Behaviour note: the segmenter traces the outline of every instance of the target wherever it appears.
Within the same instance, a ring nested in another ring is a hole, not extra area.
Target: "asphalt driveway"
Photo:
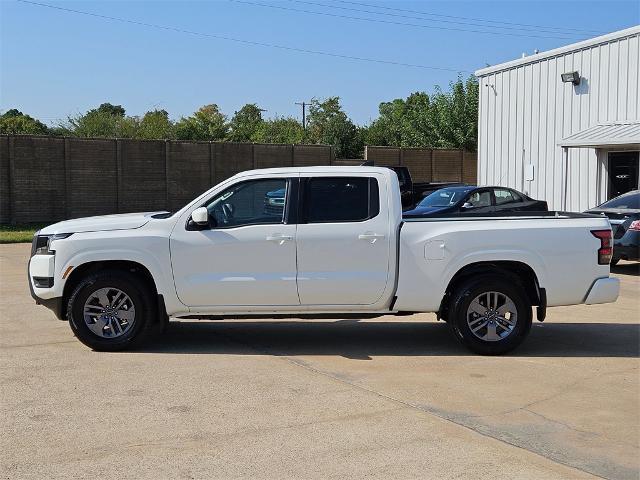
[[[615,305],[552,308],[544,324],[535,323],[530,338],[512,355],[492,358],[472,355],[456,343],[433,315],[362,320],[189,321],[172,323],[164,337],[133,352],[95,353],[76,341],[67,325],[31,300],[25,279],[29,245],[0,245],[0,473],[3,478],[374,478],[605,478],[638,479],[640,470],[640,281],[638,265],[623,262],[614,270],[622,282],[622,295]]]

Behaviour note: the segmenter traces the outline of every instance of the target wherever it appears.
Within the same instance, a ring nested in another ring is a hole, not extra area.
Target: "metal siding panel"
[[[508,141],[507,160],[509,165],[508,172],[504,185],[515,188],[515,168],[517,132],[518,128],[517,120],[518,90],[518,70],[512,70],[509,75],[509,94],[510,100],[508,106],[508,126],[509,130]]]
[[[489,183],[500,183],[522,189],[519,179],[523,168],[521,147],[525,147],[525,161],[536,165],[534,182],[527,186],[536,197],[547,200],[551,208],[561,208],[564,185],[562,150],[556,143],[566,137],[580,132],[580,136],[588,137],[593,133],[586,130],[595,125],[624,119],[637,120],[640,115],[640,39],[637,34],[630,38],[588,47],[534,63],[520,66],[487,76],[495,75],[494,80],[498,96],[491,101],[488,88],[484,90],[487,110],[482,117],[486,123],[484,133],[485,155],[492,165],[483,162],[484,174],[479,178],[486,178]],[[606,195],[606,167],[601,160],[607,155],[597,153],[593,148],[572,149],[569,176],[568,207],[578,210],[584,210],[602,202]],[[576,68],[587,81],[577,88],[560,82],[559,74]],[[617,126],[609,134],[618,136],[630,134]]]
[[[534,197],[537,196],[537,185],[535,181],[538,174],[539,139],[540,119],[540,89],[541,85],[540,78],[540,64],[536,63],[531,66],[530,73],[530,106],[528,118],[531,127],[525,131],[529,133],[527,163],[534,165],[534,181],[529,181],[525,182],[525,192]]]
[[[500,164],[499,177],[495,183],[497,185],[503,185],[503,182],[508,180],[509,168],[509,142],[510,128],[509,117],[510,81],[511,71],[505,72],[501,75],[501,81],[503,94],[501,97],[500,111],[501,121],[501,141]]]
[[[588,124],[592,125],[598,122],[598,102],[599,94],[598,96],[601,69],[600,62],[600,48],[597,47],[590,50],[590,71],[588,79],[589,85],[589,94],[587,95],[589,99],[589,109]]]
[[[628,119],[628,113],[627,103],[628,99],[628,81],[629,59],[629,45],[627,39],[619,41],[618,63],[618,67],[617,90],[616,94],[617,98],[617,112],[616,119]]]
[[[628,91],[628,119],[636,119],[640,118],[640,98],[639,94],[640,86],[640,51],[639,46],[640,36],[630,38],[628,41],[629,47],[629,59],[628,72],[629,70],[627,93]]]
[[[609,77],[609,94],[608,103],[607,120],[614,121],[618,119],[618,88],[619,62],[619,42],[615,42],[610,45]]]
[[[489,170],[490,156],[490,146],[489,142],[493,140],[494,132],[490,131],[491,127],[490,118],[490,108],[488,87],[484,86],[488,84],[488,78],[482,78],[478,80],[481,82],[479,95],[480,97],[480,106],[482,114],[479,118],[479,144],[478,155],[477,174],[479,183],[485,182]]]
[[[548,112],[549,84],[548,80],[549,70],[549,61],[543,61],[540,65],[540,105],[539,118],[540,124],[539,128],[538,151],[538,170],[535,174],[534,184],[536,185],[536,198],[543,199],[547,198],[546,193],[546,167],[548,155],[547,140],[549,124],[550,122]]]
[[[557,126],[561,121],[558,117],[557,86],[557,82],[554,81],[557,76],[558,70],[558,63],[557,59],[551,59],[547,62],[549,67],[548,74],[548,80],[549,92],[547,98],[547,117],[549,121],[547,125],[547,153],[545,159],[546,164],[545,187],[545,197],[549,203],[551,208],[556,204],[554,182],[556,168],[555,153],[556,149],[555,144],[555,133]]]
[[[502,146],[501,142],[502,138],[501,132],[502,124],[501,106],[502,98],[504,95],[501,84],[503,75],[497,73],[494,77],[494,84],[497,92],[493,102],[492,103],[492,126],[495,133],[492,146],[493,150],[493,175],[487,179],[487,183],[496,183],[496,177],[499,177],[502,166],[501,153]]]
[[[596,93],[599,97],[598,108],[598,116],[597,121],[602,122],[607,120],[607,114],[608,110],[607,108],[609,81],[609,59],[610,53],[608,44],[600,47],[600,65],[599,88]]]

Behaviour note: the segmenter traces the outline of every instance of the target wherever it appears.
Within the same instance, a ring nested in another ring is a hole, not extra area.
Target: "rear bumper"
[[[614,259],[635,260],[640,260],[640,232],[628,230],[623,237],[614,240],[613,257]]]
[[[590,289],[584,302],[586,304],[598,304],[615,302],[619,294],[619,280],[616,278],[607,277],[609,278],[600,278],[595,281]]]

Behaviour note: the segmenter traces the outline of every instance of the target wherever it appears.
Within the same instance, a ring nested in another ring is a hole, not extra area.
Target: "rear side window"
[[[494,192],[496,203],[496,205],[500,205],[504,204],[521,202],[521,199],[515,193],[509,190],[503,189],[495,189]]]
[[[320,178],[311,178],[306,182],[304,198],[304,217],[307,223],[355,222],[368,220],[378,215],[379,211],[379,200],[378,183],[375,178],[359,177],[324,177]]]

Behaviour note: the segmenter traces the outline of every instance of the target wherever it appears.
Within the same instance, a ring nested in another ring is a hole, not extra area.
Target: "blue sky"
[[[461,72],[465,76],[482,67],[520,57],[522,53],[554,48],[640,23],[640,1],[426,1],[326,0],[162,1],[36,1],[64,8],[206,34],[351,56],[450,69],[440,70],[351,60],[254,45],[84,15],[11,0],[0,0],[0,111],[15,107],[50,124],[107,101],[124,106],[129,114],[138,115],[155,108],[165,108],[174,119],[189,114],[202,105],[216,102],[228,116],[246,103],[254,102],[267,110],[266,115],[300,115],[300,108],[293,102],[339,95],[346,111],[356,123],[367,123],[377,116],[379,103],[420,91],[432,92],[436,85],[445,86]],[[344,16],[364,18],[377,21],[358,20]],[[488,30],[502,34],[477,33]]]

